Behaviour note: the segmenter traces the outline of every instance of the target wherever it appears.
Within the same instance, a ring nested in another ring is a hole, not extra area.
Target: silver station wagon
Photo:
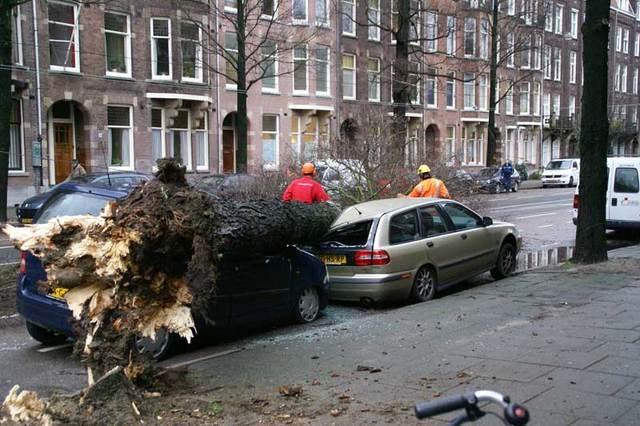
[[[490,217],[482,217],[459,202],[432,198],[394,198],[363,203],[346,208],[335,222],[321,244],[318,253],[328,267],[330,284],[330,298],[336,300],[368,302],[409,299],[415,301],[425,301],[433,298],[437,291],[487,271],[496,279],[504,278],[512,273],[516,265],[516,257],[522,240],[513,224],[492,221]]]

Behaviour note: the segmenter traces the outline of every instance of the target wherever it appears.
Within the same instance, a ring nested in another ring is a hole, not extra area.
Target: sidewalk
[[[243,347],[240,351],[190,365],[188,375],[199,384],[190,397],[190,404],[200,403],[204,411],[209,407],[208,423],[224,424],[283,423],[306,424],[353,424],[376,423],[413,424],[441,424],[454,416],[442,416],[431,422],[417,422],[412,411],[413,403],[467,390],[495,389],[530,408],[533,425],[558,425],[635,424],[640,416],[640,272],[640,246],[611,252],[612,260],[605,264],[583,267],[569,265],[522,274],[500,282],[481,279],[482,283],[455,290],[430,302],[380,311],[368,316],[330,326],[322,325],[300,327],[299,332],[284,336],[275,331],[245,342],[235,342],[204,350],[203,354]],[[301,385],[303,393],[299,398],[284,397],[277,392],[280,385]],[[490,417],[479,424],[497,424],[497,419]]]
[[[523,190],[532,189],[537,189],[542,188],[542,181],[540,180],[524,180],[526,181],[521,181],[519,189]]]

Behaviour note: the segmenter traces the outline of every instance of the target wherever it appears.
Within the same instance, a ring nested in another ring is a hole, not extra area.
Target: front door
[[[71,123],[53,123],[54,143],[55,178],[56,183],[62,182],[71,174],[73,154],[73,131]]]
[[[230,129],[223,129],[223,173],[235,173],[235,135],[234,130]]]

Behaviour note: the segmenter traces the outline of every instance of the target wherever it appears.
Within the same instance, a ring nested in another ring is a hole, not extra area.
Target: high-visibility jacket
[[[282,196],[282,201],[297,201],[309,204],[328,201],[330,198],[320,183],[316,181],[310,176],[303,176],[303,177],[295,180],[287,187]]]
[[[425,197],[446,198],[450,198],[449,193],[443,181],[435,178],[429,178],[423,180],[413,188],[412,192],[407,196],[412,197]]]

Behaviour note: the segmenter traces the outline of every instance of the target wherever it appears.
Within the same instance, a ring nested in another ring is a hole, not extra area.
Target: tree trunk
[[[409,59],[410,25],[410,0],[398,0],[398,27],[396,35],[396,40],[395,59],[392,82],[393,108],[394,117],[393,122],[394,131],[393,134],[392,153],[404,152],[407,136],[407,129],[408,121],[406,117],[407,106],[410,104],[410,86],[408,82],[409,76]]]
[[[0,92],[2,95],[2,100],[0,103],[0,222],[7,222],[7,200],[8,174],[10,143],[10,123],[12,102],[11,97],[11,69],[9,65],[12,63],[12,30],[11,26],[12,12],[12,8],[7,5],[0,5],[0,63],[6,66],[0,68]]]
[[[243,0],[238,0],[237,5],[237,40],[238,46],[237,69],[237,109],[236,124],[237,140],[236,173],[247,173],[247,167],[248,128],[247,107],[246,76],[246,33],[245,10],[246,6]]]
[[[497,43],[499,35],[498,16],[499,1],[494,1],[492,9],[491,37],[490,70],[490,82],[489,105],[488,132],[487,140],[486,163],[487,168],[497,163],[496,153],[497,149],[497,145],[495,123],[496,93],[497,95]]]
[[[580,140],[581,163],[585,166],[580,170],[580,196],[574,259],[581,263],[594,263],[607,260],[607,252],[605,226],[606,211],[607,157],[609,126],[607,111],[608,77],[608,47],[610,0],[586,0],[586,20],[582,27],[583,45],[588,47],[583,50],[584,78],[584,90],[582,98],[582,110]]]

